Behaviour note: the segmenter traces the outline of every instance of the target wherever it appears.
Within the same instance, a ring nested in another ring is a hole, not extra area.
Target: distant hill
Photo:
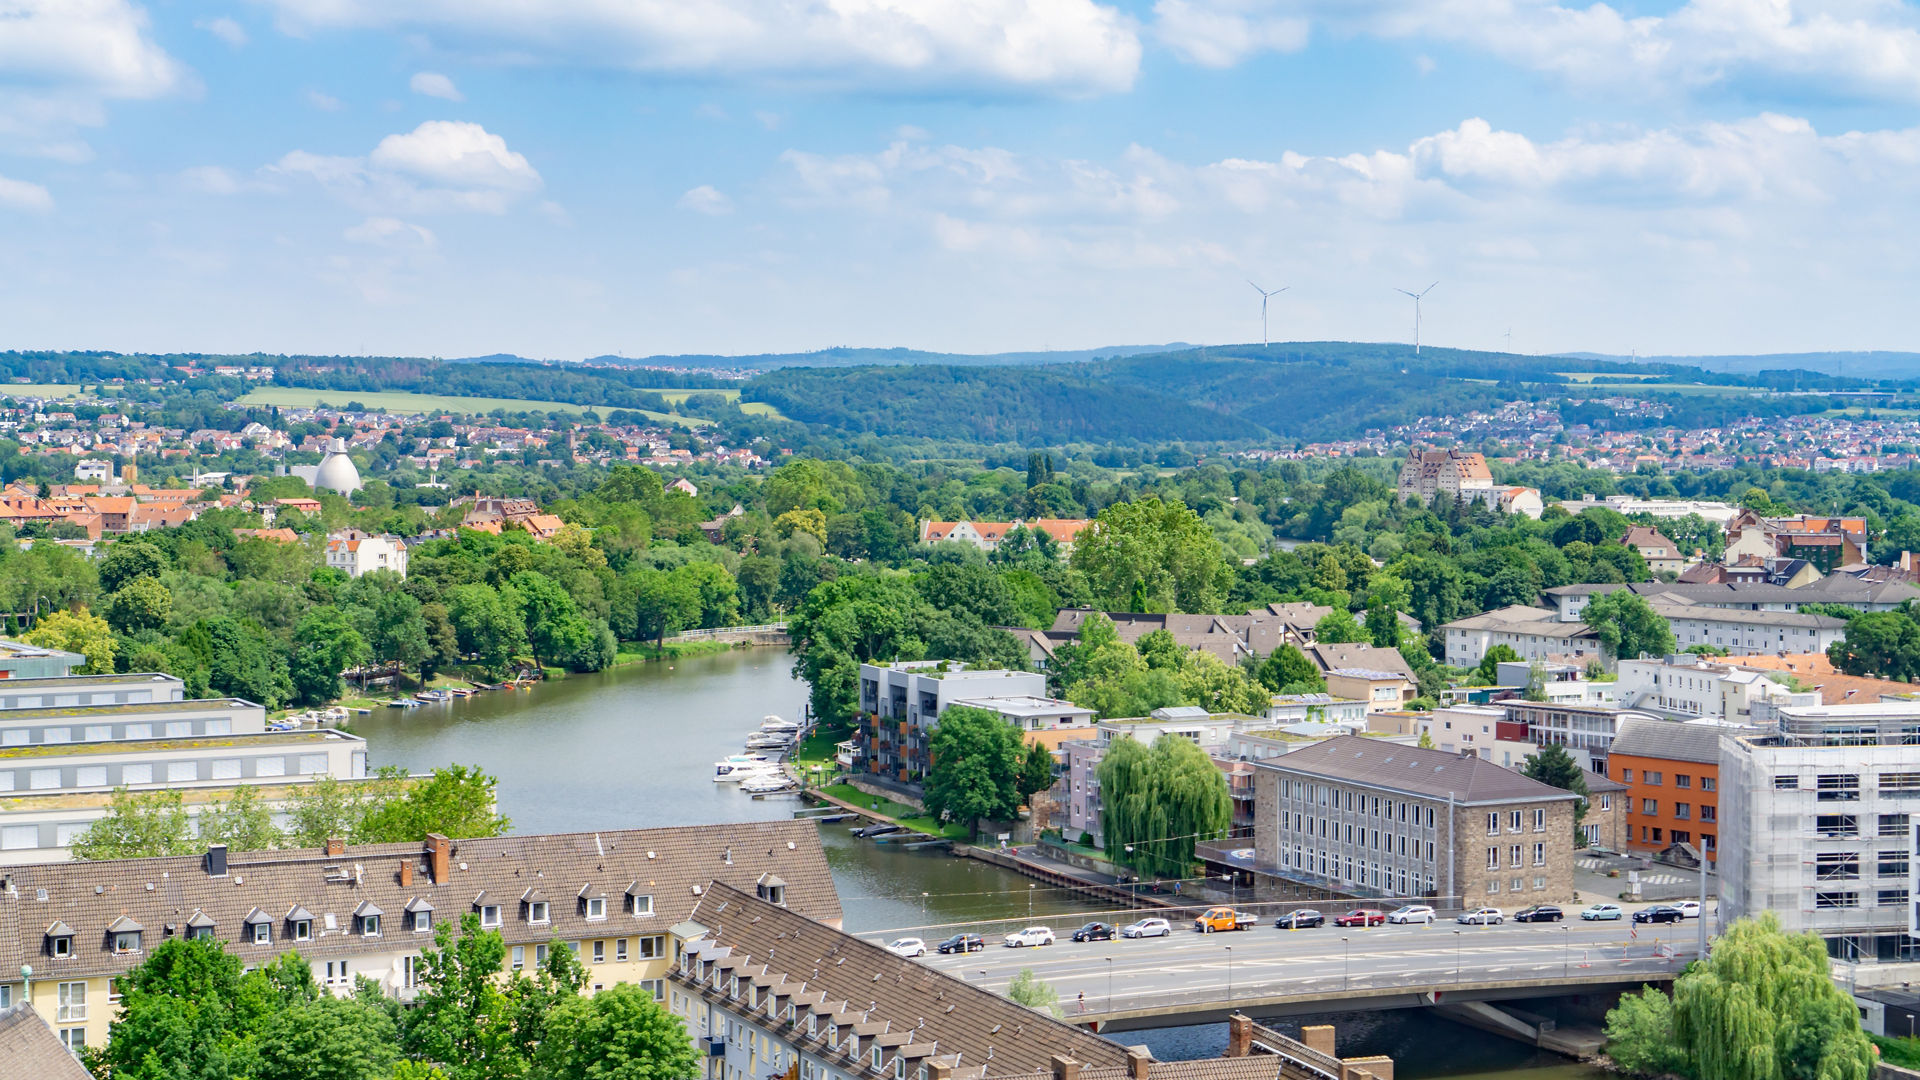
[[[1558,354],[1561,358],[1612,362],[1683,366],[1723,373],[1753,373],[1797,370],[1852,379],[1920,379],[1920,353],[1895,351],[1837,351],[1775,354],[1739,354],[1688,356],[1648,356],[1626,357],[1584,352]]]
[[[1002,366],[1077,363],[1102,358],[1192,348],[1184,342],[1161,345],[1108,346],[1103,348],[974,354],[935,352],[904,348],[838,347],[803,353],[778,353],[732,356],[713,354],[656,355],[638,358],[604,355],[591,358],[586,362],[616,366],[637,366],[769,370],[790,367],[896,366],[905,365]],[[475,358],[484,363],[493,358]]]

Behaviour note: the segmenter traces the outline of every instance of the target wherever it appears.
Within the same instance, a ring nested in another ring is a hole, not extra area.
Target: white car
[[[1006,936],[1004,942],[1007,947],[1044,946],[1053,944],[1055,940],[1054,932],[1050,928],[1043,926],[1029,927]]]
[[[1388,913],[1386,921],[1390,924],[1406,924],[1421,923],[1430,925],[1435,919],[1436,915],[1435,909],[1426,905],[1404,905]]]
[[[1489,925],[1500,924],[1504,922],[1504,914],[1500,909],[1489,907],[1484,907],[1465,913],[1457,917],[1456,921],[1461,924],[1482,925]]]
[[[1145,918],[1132,923],[1121,929],[1120,934],[1123,938],[1165,937],[1171,934],[1171,925],[1167,920],[1159,918]]]
[[[1670,906],[1677,908],[1682,912],[1685,918],[1694,919],[1700,918],[1702,914],[1702,908],[1700,902],[1693,900],[1672,901]]]
[[[903,937],[886,945],[885,950],[898,956],[912,958],[924,956],[927,950],[923,939],[916,937]]]

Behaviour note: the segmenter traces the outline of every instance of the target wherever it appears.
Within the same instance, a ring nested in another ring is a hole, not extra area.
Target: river
[[[751,649],[568,677],[526,691],[491,693],[410,710],[386,709],[353,720],[352,730],[368,739],[374,763],[424,771],[454,762],[474,765],[499,778],[498,804],[519,832],[561,832],[786,818],[801,804],[791,796],[757,800],[712,779],[712,762],[735,752],[767,713],[796,718],[804,712],[805,685],[790,677],[791,658],[781,650]],[[998,868],[936,852],[917,853],[854,839],[846,827],[826,826],[821,834],[851,932],[913,928],[932,939],[947,924],[1086,910],[1090,902]],[[1335,1023],[1344,1055],[1387,1053],[1396,1059],[1396,1080],[1600,1080],[1605,1074],[1495,1037],[1468,1031],[1418,1011],[1344,1014],[1277,1022],[1291,1032],[1301,1023]],[[1147,1044],[1163,1061],[1216,1056],[1224,1045],[1224,1025],[1128,1032],[1121,1041]]]

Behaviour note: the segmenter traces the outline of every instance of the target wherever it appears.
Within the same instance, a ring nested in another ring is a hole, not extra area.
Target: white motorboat
[[[777,768],[774,764],[762,755],[756,754],[733,755],[715,763],[714,782],[737,782],[748,776]]]
[[[766,732],[785,733],[796,733],[802,728],[800,723],[783,719],[777,715],[771,714],[763,718],[761,730]]]
[[[750,794],[768,794],[787,790],[795,786],[794,780],[783,772],[762,772],[748,777],[740,782],[740,791]]]
[[[759,733],[748,736],[745,742],[745,747],[749,750],[779,750],[783,751],[791,748],[793,742],[791,738],[785,735],[766,733]]]

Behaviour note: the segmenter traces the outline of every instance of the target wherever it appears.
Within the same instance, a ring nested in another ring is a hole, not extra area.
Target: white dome
[[[358,490],[362,485],[356,466],[347,455],[344,440],[335,438],[315,474],[314,487],[346,495]]]

